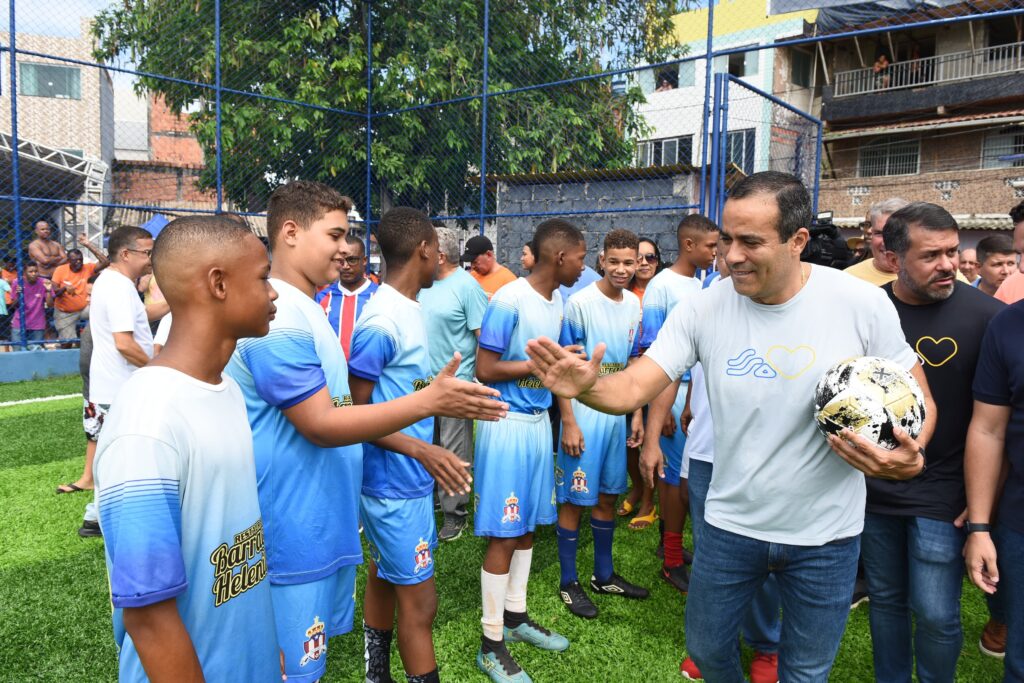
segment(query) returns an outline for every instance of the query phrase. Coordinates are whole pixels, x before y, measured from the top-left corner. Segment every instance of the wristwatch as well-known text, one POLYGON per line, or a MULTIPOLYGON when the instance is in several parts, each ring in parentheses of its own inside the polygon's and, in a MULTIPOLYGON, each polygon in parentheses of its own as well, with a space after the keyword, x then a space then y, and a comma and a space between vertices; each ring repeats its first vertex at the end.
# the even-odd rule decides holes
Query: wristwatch
POLYGON ((974 523, 966 520, 964 528, 967 534, 971 534, 977 532, 991 532, 991 525, 987 523, 974 523))

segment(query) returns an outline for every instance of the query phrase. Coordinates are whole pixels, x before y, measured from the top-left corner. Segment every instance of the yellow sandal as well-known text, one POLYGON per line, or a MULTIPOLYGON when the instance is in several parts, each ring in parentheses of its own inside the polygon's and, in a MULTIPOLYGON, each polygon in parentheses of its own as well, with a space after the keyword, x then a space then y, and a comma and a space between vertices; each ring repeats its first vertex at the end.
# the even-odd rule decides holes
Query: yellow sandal
POLYGON ((622 502, 617 511, 617 516, 627 516, 633 512, 635 508, 633 504, 626 499, 622 502))
POLYGON ((632 530, 643 530, 653 525, 660 518, 656 509, 652 509, 651 513, 647 515, 634 517, 627 527, 632 530))

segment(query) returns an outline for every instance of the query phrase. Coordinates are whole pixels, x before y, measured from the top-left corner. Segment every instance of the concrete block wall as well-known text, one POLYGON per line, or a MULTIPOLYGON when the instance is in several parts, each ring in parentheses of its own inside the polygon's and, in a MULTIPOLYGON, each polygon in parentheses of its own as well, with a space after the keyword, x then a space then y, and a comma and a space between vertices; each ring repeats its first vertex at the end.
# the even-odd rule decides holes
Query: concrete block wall
MULTIPOLYGON (((594 268, 605 234, 615 228, 629 229, 641 236, 655 239, 666 262, 673 260, 676 254, 675 230, 682 216, 691 211, 667 208, 695 202, 699 178, 682 174, 668 177, 640 179, 582 181, 558 183, 519 183, 499 182, 497 193, 498 213, 509 214, 551 212, 580 212, 606 209, 643 208, 651 211, 557 216, 575 223, 584 233, 588 247, 587 264, 594 268)), ((523 244, 531 239, 537 225, 546 220, 546 216, 500 217, 495 220, 495 247, 499 261, 519 274, 519 255, 523 244)))

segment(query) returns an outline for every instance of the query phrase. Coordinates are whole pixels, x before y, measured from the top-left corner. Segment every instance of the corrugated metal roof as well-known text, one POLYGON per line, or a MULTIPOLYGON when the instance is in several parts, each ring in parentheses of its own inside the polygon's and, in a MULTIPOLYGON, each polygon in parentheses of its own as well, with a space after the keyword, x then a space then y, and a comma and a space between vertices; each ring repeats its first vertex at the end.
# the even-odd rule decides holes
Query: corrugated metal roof
POLYGON ((920 121, 911 121, 886 125, 830 132, 825 134, 824 138, 826 142, 843 139, 885 134, 975 126, 991 122, 997 122, 1007 124, 1024 122, 1024 108, 1011 110, 949 117, 942 117, 920 121))
MULTIPOLYGON (((978 230, 1013 230, 1013 224, 1009 216, 1005 214, 952 214, 961 229, 978 230)), ((833 219, 834 224, 842 228, 857 228, 864 220, 863 216, 855 217, 837 217, 833 219)))

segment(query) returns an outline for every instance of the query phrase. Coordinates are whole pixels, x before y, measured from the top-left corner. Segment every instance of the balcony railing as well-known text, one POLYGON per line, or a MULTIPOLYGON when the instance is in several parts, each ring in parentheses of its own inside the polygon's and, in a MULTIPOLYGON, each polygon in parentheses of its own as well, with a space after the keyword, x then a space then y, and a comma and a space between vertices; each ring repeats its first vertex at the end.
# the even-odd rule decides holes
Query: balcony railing
POLYGON ((876 73, 872 67, 835 73, 835 98, 890 90, 911 88, 934 84, 964 80, 1020 71, 1024 71, 1024 43, 1015 43, 894 63, 876 73))

